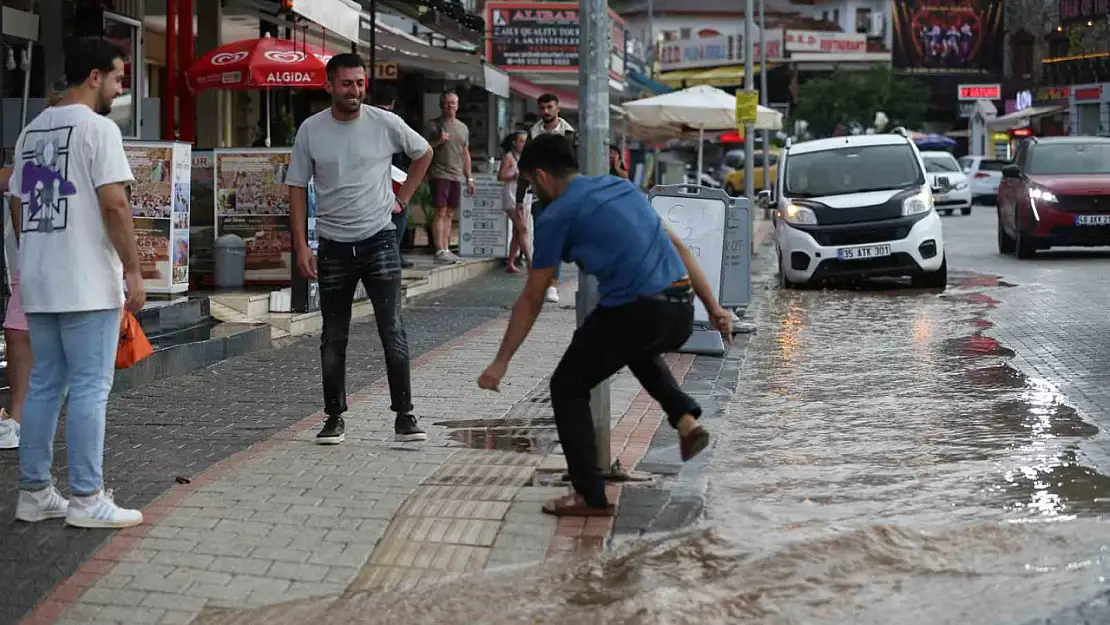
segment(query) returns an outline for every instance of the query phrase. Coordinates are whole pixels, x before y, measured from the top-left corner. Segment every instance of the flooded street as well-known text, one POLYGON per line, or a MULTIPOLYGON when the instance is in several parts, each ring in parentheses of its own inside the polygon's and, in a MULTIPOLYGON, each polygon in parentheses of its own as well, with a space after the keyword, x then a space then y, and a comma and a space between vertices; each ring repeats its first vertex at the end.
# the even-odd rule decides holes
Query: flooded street
MULTIPOLYGON (((333 603, 303 606, 318 625, 357 622, 418 624, 527 623, 674 625, 689 623, 816 624, 968 624, 1101 623, 1110 621, 1103 597, 1110 574, 1110 479, 1106 478, 1110 359, 1104 327, 1110 299, 1110 253, 1047 254, 1029 262, 999 257, 994 248, 994 210, 978 208, 972 217, 945 219, 951 284, 943 295, 888 283, 857 289, 782 291, 775 286, 769 253, 756 260, 757 334, 751 338, 734 387, 713 390, 716 406, 704 419, 717 438, 708 454, 652 487, 626 487, 621 514, 637 489, 667 488, 682 481, 704 485, 703 515, 679 531, 616 539, 607 553, 498 569, 408 591, 346 594, 333 603)), ((537 438, 553 444, 550 421, 513 425, 489 447, 534 452, 537 438)), ((474 448, 471 434, 460 428, 449 436, 474 448)), ((273 612, 291 618, 290 605, 273 612)))

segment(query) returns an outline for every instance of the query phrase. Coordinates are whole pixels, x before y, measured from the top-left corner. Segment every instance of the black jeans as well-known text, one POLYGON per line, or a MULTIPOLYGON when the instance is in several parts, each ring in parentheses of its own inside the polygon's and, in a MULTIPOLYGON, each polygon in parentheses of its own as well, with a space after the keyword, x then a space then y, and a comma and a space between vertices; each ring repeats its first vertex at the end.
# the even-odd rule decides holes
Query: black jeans
POLYGON ((693 302, 689 287, 682 287, 613 307, 597 307, 576 331, 550 381, 552 405, 560 443, 566 458, 570 478, 575 490, 591 506, 602 507, 607 504, 601 468, 597 464, 597 446, 589 402, 591 389, 627 366, 651 397, 659 403, 673 428, 684 414, 700 417, 701 407, 681 389, 662 358, 662 354, 679 349, 691 335, 693 324, 693 302))
POLYGON ((408 208, 406 207, 399 213, 393 213, 391 219, 396 229, 395 231, 399 247, 405 235, 408 219, 408 208))
POLYGON ((318 278, 323 325, 321 340, 321 351, 325 413, 330 416, 340 415, 348 410, 345 381, 346 357, 354 295, 359 281, 365 286, 373 307, 379 335, 384 350, 391 401, 391 410, 398 413, 412 412, 410 362, 406 335, 402 318, 402 274, 397 238, 393 230, 384 230, 365 240, 355 243, 343 243, 320 238, 318 252, 318 278))

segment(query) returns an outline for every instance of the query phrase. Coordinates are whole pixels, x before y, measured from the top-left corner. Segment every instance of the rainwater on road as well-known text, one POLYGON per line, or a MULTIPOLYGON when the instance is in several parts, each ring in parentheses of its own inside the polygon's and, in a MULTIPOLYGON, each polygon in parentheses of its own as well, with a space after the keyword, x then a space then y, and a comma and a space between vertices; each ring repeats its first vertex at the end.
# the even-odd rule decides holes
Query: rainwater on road
MULTIPOLYGON (((497 571, 408 593, 349 596, 316 623, 339 623, 353 609, 376 622, 403 623, 762 624, 1022 624, 1067 611, 1103 593, 1110 575, 1110 486, 1104 429, 1110 425, 1106 310, 1110 310, 1110 253, 1051 253, 1029 262, 997 256, 994 209, 977 208, 973 216, 945 218, 951 285, 943 295, 888 283, 855 288, 779 292, 772 281, 773 260, 767 252, 757 262, 758 333, 752 338, 732 401, 705 421, 717 436, 703 469, 709 486, 703 521, 681 532, 634 539, 601 556, 497 571)), ((1109 612, 1091 622, 1110 622, 1109 612)))

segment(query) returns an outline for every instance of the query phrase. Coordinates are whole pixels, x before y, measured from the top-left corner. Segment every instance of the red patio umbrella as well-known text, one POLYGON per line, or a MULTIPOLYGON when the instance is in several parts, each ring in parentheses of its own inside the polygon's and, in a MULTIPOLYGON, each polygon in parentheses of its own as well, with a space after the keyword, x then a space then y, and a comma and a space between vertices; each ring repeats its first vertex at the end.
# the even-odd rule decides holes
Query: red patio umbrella
POLYGON ((326 63, 332 56, 321 48, 310 44, 275 38, 267 37, 237 41, 217 48, 198 58, 186 72, 186 79, 189 90, 195 92, 211 89, 256 89, 278 87, 323 88, 326 80, 326 63))
POLYGON ((266 36, 262 38, 236 41, 219 47, 198 58, 185 73, 188 89, 194 93, 209 89, 266 90, 266 145, 270 146, 269 89, 276 87, 289 87, 323 89, 326 81, 326 65, 331 56, 325 49, 310 44, 266 36))

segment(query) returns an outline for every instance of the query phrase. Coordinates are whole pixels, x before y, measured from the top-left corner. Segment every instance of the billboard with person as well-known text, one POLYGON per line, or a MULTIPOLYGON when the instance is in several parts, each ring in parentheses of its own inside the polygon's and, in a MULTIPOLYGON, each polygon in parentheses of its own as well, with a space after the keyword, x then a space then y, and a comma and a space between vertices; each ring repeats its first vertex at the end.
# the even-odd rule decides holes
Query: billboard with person
POLYGON ((1003 59, 1003 3, 999 0, 895 0, 892 5, 893 41, 892 64, 895 68, 917 73, 956 74, 1001 74, 1003 59))

